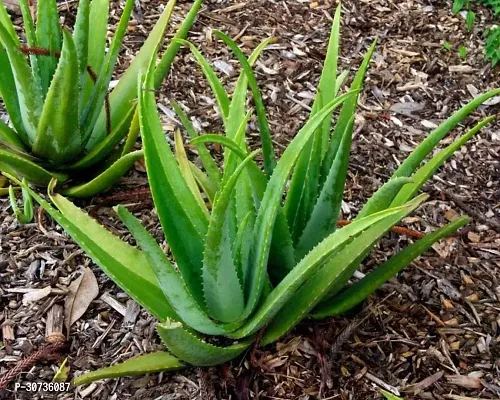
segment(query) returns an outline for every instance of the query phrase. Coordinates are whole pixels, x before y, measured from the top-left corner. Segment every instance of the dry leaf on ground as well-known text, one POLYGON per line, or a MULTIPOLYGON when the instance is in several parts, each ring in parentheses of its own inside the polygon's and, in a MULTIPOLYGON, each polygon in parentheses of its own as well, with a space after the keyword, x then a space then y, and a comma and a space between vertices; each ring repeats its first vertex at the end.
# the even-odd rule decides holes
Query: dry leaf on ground
POLYGON ((47 286, 41 289, 35 289, 23 295, 22 302, 23 305, 27 305, 30 303, 32 303, 42 299, 49 295, 53 289, 49 286, 47 286))
POLYGON ((68 294, 66 298, 64 309, 65 320, 65 324, 68 334, 72 324, 78 320, 86 311, 91 303, 97 296, 99 292, 97 281, 91 269, 89 268, 85 268, 84 272, 81 276, 71 283, 68 294))

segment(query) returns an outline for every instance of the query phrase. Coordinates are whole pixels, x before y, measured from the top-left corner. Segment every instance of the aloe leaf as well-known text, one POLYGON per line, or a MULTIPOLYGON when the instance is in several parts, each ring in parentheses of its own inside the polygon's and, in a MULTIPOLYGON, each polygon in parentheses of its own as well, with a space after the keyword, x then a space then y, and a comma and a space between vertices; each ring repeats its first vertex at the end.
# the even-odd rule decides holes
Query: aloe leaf
MULTIPOLYGON (((114 127, 111 133, 104 138, 91 149, 80 159, 68 167, 70 169, 86 169, 101 162, 112 153, 117 144, 121 141, 127 132, 127 130, 130 126, 130 130, 139 128, 130 124, 135 112, 136 108, 135 104, 118 124, 114 127)), ((138 125, 138 118, 137 123, 138 125)))
MULTIPOLYGON (((118 84, 112 91, 110 95, 110 107, 112 111, 111 120, 111 127, 122 126, 121 134, 118 136, 124 137, 127 131, 127 126, 120 123, 130 112, 135 106, 134 100, 137 98, 137 87, 139 74, 148 67, 151 58, 159 42, 162 42, 175 6, 175 0, 169 0, 165 8, 139 52, 134 59, 123 75, 119 80, 118 84)), ((92 148, 107 135, 106 128, 106 114, 102 106, 96 111, 100 112, 90 139, 86 148, 92 148)), ((115 60, 112 65, 106 85, 111 77, 113 70, 115 60)))
MULTIPOLYGON (((337 71, 339 51, 341 12, 341 5, 339 4, 336 10, 333 21, 332 28, 328 44, 327 52, 318 88, 318 92, 315 99, 315 103, 322 104, 328 103, 335 98, 337 91, 338 93, 337 78, 337 71)), ((323 159, 325 153, 328 145, 332 119, 332 115, 324 120, 321 129, 321 159, 323 159)), ((312 161, 318 163, 317 160, 312 161)))
POLYGON ((31 183, 36 185, 45 186, 54 178, 64 181, 67 179, 67 175, 50 172, 42 167, 37 163, 30 160, 18 153, 14 153, 11 149, 0 148, 0 170, 19 177, 24 177, 31 183))
POLYGON ((33 77, 31 70, 24 55, 18 47, 17 43, 12 38, 4 26, 0 24, 0 42, 6 50, 9 59, 16 85, 21 117, 28 140, 31 144, 35 140, 39 118, 41 113, 42 105, 42 99, 40 89, 33 77))
POLYGON ((92 40, 89 41, 88 46, 88 63, 98 75, 104 61, 107 36, 109 12, 109 0, 92 0, 90 7, 89 27, 89 31, 92 32, 92 40))
POLYGON ((486 118, 475 126, 464 135, 459 138, 439 152, 412 175, 412 183, 404 186, 393 200, 392 205, 395 206, 403 203, 414 196, 427 181, 435 172, 435 171, 443 165, 445 161, 464 145, 468 140, 482 129, 486 125, 493 121, 497 117, 491 116, 486 118))
MULTIPOLYGON (((292 176, 284 208, 294 243, 298 243, 306 225, 309 220, 318 196, 320 177, 321 163, 327 148, 332 119, 331 115, 323 121, 321 126, 305 146, 300 155, 292 176)), ((336 96, 337 86, 337 70, 340 34, 341 6, 339 5, 336 11, 330 35, 326 57, 317 91, 309 118, 313 117, 323 106, 323 104, 330 102, 336 96)))
POLYGON ((188 46, 197 62, 201 68, 215 96, 219 108, 225 125, 226 124, 229 111, 230 102, 229 97, 217 75, 208 62, 199 51, 194 44, 182 39, 176 39, 175 41, 181 44, 188 46))
POLYGON ((329 259, 317 273, 306 281, 287 303, 283 306, 266 329, 262 343, 271 343, 291 329, 305 317, 323 297, 333 285, 344 285, 343 280, 347 280, 354 273, 359 257, 366 255, 366 250, 371 249, 378 239, 382 236, 395 224, 404 217, 417 208, 423 198, 421 197, 420 201, 416 201, 395 213, 389 215, 385 218, 371 224, 365 230, 354 236, 350 242, 329 259))
POLYGON ((403 177, 399 178, 392 179, 387 182, 373 194, 370 198, 365 204, 358 214, 356 218, 362 218, 384 209, 390 207, 394 199, 402 187, 407 184, 414 181, 410 178, 403 177))
POLYGON ((245 217, 244 217, 239 225, 234 243, 234 258, 239 280, 244 286, 244 282, 247 280, 249 274, 248 267, 250 266, 248 262, 248 257, 250 253, 250 247, 252 240, 253 228, 255 221, 255 216, 253 211, 249 211, 245 217))
POLYGON ((181 360, 196 366, 215 366, 226 362, 236 357, 245 351, 250 345, 251 341, 245 341, 231 345, 227 347, 220 347, 209 344, 203 341, 196 336, 185 329, 181 323, 168 320, 165 322, 157 325, 157 330, 159 335, 170 351, 181 360))
POLYGON ((179 166, 180 171, 190 189, 198 203, 200 207, 206 215, 208 220, 210 216, 208 209, 199 189, 195 179, 192 173, 189 165, 189 161, 186 154, 183 141, 182 136, 179 130, 174 131, 174 137, 176 156, 179 166))
MULTIPOLYGON (((245 132, 251 113, 246 111, 248 80, 246 73, 242 70, 235 86, 232 97, 225 131, 225 135, 229 138, 237 141, 237 145, 246 151, 247 147, 245 137, 245 132)), ((253 185, 247 169, 242 174, 236 185, 231 201, 230 208, 235 226, 240 225, 248 212, 254 212, 258 202, 262 197, 265 187, 260 191, 255 188, 255 182, 253 185)), ((231 152, 230 148, 224 147, 224 172, 228 177, 233 173, 238 164, 237 160, 238 156, 231 152)), ((268 38, 259 44, 252 52, 248 60, 249 65, 252 66, 265 48, 275 38, 268 38)), ((264 183, 268 179, 263 176, 264 183)))
POLYGON ((153 199, 156 206, 162 227, 175 259, 183 277, 189 289, 199 304, 203 303, 201 271, 202 271, 202 258, 205 236, 208 229, 208 221, 206 217, 183 178, 171 149, 166 140, 156 107, 154 94, 151 90, 153 86, 153 69, 155 60, 153 57, 144 83, 139 85, 139 114, 146 166, 153 199))
MULTIPOLYGON (((84 88, 88 77, 87 67, 89 64, 88 60, 89 48, 90 16, 90 0, 80 0, 79 3, 76 19, 74 27, 73 38, 75 44, 77 55, 79 72, 80 90, 74 93, 81 93, 81 88, 84 88)), ((79 109, 81 110, 83 106, 84 97, 80 94, 79 99, 79 109)), ((91 35, 95 35, 93 31, 91 35)))
POLYGON ((15 28, 8 13, 4 4, 3 0, 0 0, 0 25, 4 26, 7 31, 13 40, 18 44, 19 44, 19 39, 16 33, 15 28))
MULTIPOLYGON (((296 258, 300 259, 325 237, 336 230, 336 225, 340 211, 347 174, 352 137, 348 132, 353 130, 348 128, 343 138, 322 190, 312 211, 311 216, 306 225, 297 245, 296 258)), ((353 122, 351 119, 351 126, 353 122)))
MULTIPOLYGON (((233 140, 225 136, 214 134, 206 134, 199 136, 191 141, 192 144, 211 143, 216 143, 228 148, 238 156, 242 160, 248 156, 247 152, 241 149, 239 145, 233 140)), ((266 178, 255 162, 250 162, 247 169, 255 189, 261 198, 265 190, 267 182, 266 178)))
POLYGON ((380 393, 388 400, 404 400, 404 398, 402 398, 391 393, 382 389, 379 389, 380 393))
MULTIPOLYGON (((225 135, 229 138, 234 140, 238 132, 242 127, 242 122, 248 120, 250 116, 246 117, 246 107, 248 83, 248 77, 243 69, 235 85, 229 109, 227 124, 225 131, 225 135)), ((265 40, 258 45, 251 54, 248 60, 249 65, 252 66, 258 58, 267 45, 275 39, 271 37, 265 40)), ((225 170, 231 175, 237 164, 230 150, 226 148, 224 154, 224 158, 225 170)), ((246 128, 246 121, 243 130, 246 128)), ((237 143, 240 146, 244 143, 237 143)), ((242 136, 242 141, 244 141, 244 136, 242 136)))
POLYGON ((72 384, 75 386, 85 385, 98 380, 109 378, 117 378, 127 376, 134 376, 183 369, 186 365, 169 353, 164 351, 160 351, 152 353, 144 354, 129 359, 121 363, 81 375, 73 379, 72 384))
POLYGON ((155 240, 142 225, 141 222, 122 206, 118 206, 116 209, 117 214, 130 231, 146 256, 160 287, 172 306, 183 322, 193 329, 206 334, 215 335, 219 335, 224 334, 225 330, 209 318, 202 307, 196 301, 193 297, 181 276, 175 268, 170 262, 161 248, 155 240))
MULTIPOLYGON (((82 111, 80 119, 80 127, 84 128, 83 135, 83 142, 88 150, 91 148, 106 135, 106 114, 103 109, 104 100, 108 90, 109 83, 111 79, 123 39, 127 30, 128 23, 134 6, 134 0, 126 0, 124 8, 114 36, 105 58, 97 79, 85 108, 82 111), (94 131, 98 133, 93 134, 94 131)), ((111 109, 112 110, 111 127, 115 125, 116 121, 121 119, 126 112, 122 112, 110 97, 111 109)), ((129 103, 130 98, 126 97, 119 98, 127 108, 133 105, 129 103)), ((134 64, 139 64, 139 54, 129 67, 129 71, 134 64)), ((133 76, 133 84, 136 85, 138 69, 133 76)), ((153 48, 158 41, 153 39, 150 43, 153 48)), ((131 87, 130 92, 134 93, 134 86, 131 87)), ((117 93, 118 84, 113 93, 117 93)), ((153 38, 153 34, 151 34, 148 40, 153 38)))
POLYGON ((349 74, 349 72, 348 70, 344 70, 337 76, 335 90, 335 96, 337 96, 342 86, 345 82, 349 74))
MULTIPOLYGON (((284 305, 288 303, 296 293, 300 286, 307 282, 330 258, 331 256, 365 230, 380 221, 391 217, 395 215, 410 211, 414 208, 414 204, 421 200, 421 197, 404 206, 383 211, 366 218, 355 221, 342 229, 336 231, 326 238, 301 260, 299 261, 297 265, 271 292, 262 302, 255 312, 240 329, 227 335, 236 338, 245 337, 254 333, 269 323, 284 305)), ((321 115, 321 112, 314 119, 321 115)), ((279 163, 276 169, 278 171, 279 163)))
POLYGON ((265 267, 267 263, 269 254, 273 229, 276 217, 279 211, 283 191, 290 172, 300 153, 300 150, 329 113, 336 107, 354 94, 350 92, 337 98, 328 104, 311 119, 307 122, 287 148, 283 154, 274 171, 267 185, 258 213, 254 231, 254 237, 253 250, 251 256, 251 274, 245 288, 245 292, 248 297, 245 313, 245 318, 254 310, 261 295, 265 280, 266 272, 265 267))
POLYGON ((203 191, 206 195, 210 204, 213 204, 216 195, 217 189, 214 185, 212 180, 199 168, 193 163, 189 161, 189 166, 194 177, 199 186, 203 191))
MULTIPOLYGON (((61 28, 59 22, 59 18, 56 0, 39 0, 37 3, 37 10, 36 33, 38 46, 49 50, 53 53, 60 51, 62 45, 61 28)), ((41 92, 44 98, 48 90, 52 77, 55 72, 57 64, 57 60, 55 56, 45 56, 39 58, 39 63, 41 83, 41 92)))
MULTIPOLYGON (((14 188, 13 186, 9 186, 9 194, 11 207, 13 210, 19 223, 24 224, 30 223, 33 219, 33 204, 32 199, 29 193, 22 187, 23 208, 22 210, 18 207, 17 202, 15 197, 14 188)), ((27 185, 26 179, 23 179, 23 184, 27 185)))
POLYGON ((268 263, 268 272, 273 282, 280 282, 296 265, 295 250, 290 230, 283 210, 280 210, 276 218, 272 239, 268 263))
POLYGON ((61 190, 61 193, 68 197, 81 198, 87 198, 103 192, 107 190, 123 176, 127 173, 136 161, 142 159, 144 155, 143 151, 139 150, 130 153, 120 158, 113 163, 105 170, 88 182, 61 190))
MULTIPOLYGON (((177 315, 168 302, 160 288, 144 254, 121 240, 61 195, 52 193, 50 198, 60 211, 54 208, 38 194, 13 177, 12 180, 21 185, 72 238, 101 269, 121 288, 141 305, 162 321, 166 318, 177 318, 177 315)), ((49 190, 53 188, 56 181, 52 181, 49 190)))
MULTIPOLYGON (((320 181, 320 186, 323 185, 328 175, 343 137, 347 134, 352 136, 352 132, 353 126, 352 122, 354 119, 359 94, 354 96, 345 102, 341 110, 326 153, 325 154, 322 161, 322 169, 320 181)), ((375 40, 370 47, 363 60, 363 61, 358 70, 351 85, 350 90, 361 92, 365 75, 375 48, 377 41, 375 40)))
POLYGON ((219 193, 215 201, 206 238, 205 245, 203 268, 203 289, 207 306, 210 313, 215 319, 228 323, 233 322, 240 316, 244 307, 244 295, 233 258, 231 248, 231 238, 227 229, 228 213, 228 206, 231 198, 231 194, 241 173, 247 165, 259 151, 257 150, 244 159, 219 193))
POLYGON ((69 31, 63 30, 64 41, 60 60, 46 97, 38 126, 37 134, 33 146, 33 153, 38 156, 52 160, 56 163, 60 164, 71 161, 82 151, 82 140, 79 126, 76 122, 79 118, 79 97, 75 94, 79 92, 80 83, 79 78, 77 49, 69 31))
POLYGON ((176 39, 185 39, 195 20, 196 16, 202 5, 203 0, 195 0, 190 10, 184 19, 173 39, 168 46, 155 69, 154 82, 154 88, 158 89, 168 74, 175 57, 181 45, 180 43, 176 42, 176 39))
POLYGON ((250 65, 246 57, 233 40, 223 33, 219 31, 215 31, 216 36, 224 42, 233 52, 238 59, 245 74, 248 80, 248 85, 250 86, 254 100, 257 116, 262 147, 264 163, 264 169, 267 175, 271 175, 276 164, 269 125, 267 120, 265 108, 262 97, 258 87, 257 81, 250 65))
MULTIPOLYGON (((216 188, 219 189, 222 177, 218 167, 215 161, 210 154, 209 150, 205 146, 201 144, 194 144, 197 150, 201 161, 206 171, 208 176, 216 188)), ((191 140, 195 139, 199 136, 195 129, 193 125, 186 114, 182 109, 175 101, 171 101, 171 105, 181 121, 182 124, 189 136, 191 140)))
POLYGON ((17 133, 24 143, 25 144, 29 144, 29 140, 24 127, 17 92, 16 84, 8 56, 5 50, 0 45, 0 97, 1 97, 11 122, 17 133))
POLYGON ((21 151, 24 151, 25 149, 24 143, 22 141, 15 131, 11 128, 4 122, 0 118, 0 147, 4 143, 6 143, 11 146, 12 146, 21 151))
POLYGON ((433 150, 445 136, 471 113, 490 98, 500 94, 500 89, 494 89, 477 97, 473 100, 457 111, 437 128, 427 136, 427 138, 418 145, 416 149, 412 152, 393 174, 392 178, 401 177, 401 176, 406 177, 411 176, 421 163, 433 150))
MULTIPOLYGON (((37 47, 37 42, 35 28, 32 17, 30 8, 27 0, 20 0, 19 3, 23 19, 23 23, 28 47, 37 47)), ((36 55, 29 55, 30 60, 31 68, 34 80, 40 85, 40 71, 38 65, 38 59, 36 55)))
POLYGON ((339 315, 347 311, 361 302, 376 290, 380 286, 407 266, 415 259, 429 249, 436 242, 448 236, 466 224, 470 220, 466 217, 462 217, 424 237, 393 256, 386 262, 378 267, 356 283, 332 298, 326 301, 321 303, 313 310, 312 317, 317 318, 324 318, 330 315, 339 315))
MULTIPOLYGON (((321 165, 318 161, 321 156, 321 136, 322 130, 320 126, 302 150, 293 172, 285 203, 284 210, 291 233, 293 242, 297 243, 311 215, 315 203, 318 197, 319 179, 319 174, 321 165)), ((315 99, 319 99, 314 106, 311 115, 313 115, 317 112, 316 108, 322 107, 321 96, 319 92, 315 99)))
POLYGON ((140 133, 139 114, 138 109, 139 108, 135 107, 134 115, 133 115, 129 130, 122 148, 121 155, 125 155, 134 150, 134 148, 140 133))

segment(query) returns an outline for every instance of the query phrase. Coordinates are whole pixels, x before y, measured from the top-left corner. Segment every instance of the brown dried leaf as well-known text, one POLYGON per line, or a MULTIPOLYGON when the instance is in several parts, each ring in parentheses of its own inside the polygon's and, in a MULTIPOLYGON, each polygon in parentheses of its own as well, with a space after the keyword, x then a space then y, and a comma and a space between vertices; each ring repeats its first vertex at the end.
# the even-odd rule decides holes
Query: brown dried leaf
POLYGON ((97 296, 99 292, 97 281, 91 269, 87 267, 82 275, 74 281, 73 281, 69 287, 68 295, 66 298, 64 309, 65 319, 65 324, 68 334, 72 324, 78 320, 86 311, 91 303, 97 296))
POLYGON ((24 294, 22 299, 22 303, 23 305, 27 305, 30 303, 35 302, 44 298, 50 294, 52 290, 50 286, 47 286, 41 289, 35 289, 31 291, 24 294))
POLYGON ((483 386, 481 384, 481 380, 477 378, 472 378, 467 376, 459 375, 447 375, 446 378, 450 384, 459 386, 472 389, 479 389, 483 386))

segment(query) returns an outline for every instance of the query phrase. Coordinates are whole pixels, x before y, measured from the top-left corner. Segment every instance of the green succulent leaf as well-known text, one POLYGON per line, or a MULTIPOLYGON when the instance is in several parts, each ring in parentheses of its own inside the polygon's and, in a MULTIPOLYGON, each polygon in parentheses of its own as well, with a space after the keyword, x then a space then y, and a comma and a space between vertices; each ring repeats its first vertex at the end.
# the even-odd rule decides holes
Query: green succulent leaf
POLYGON ((0 25, 0 42, 6 50, 10 63, 17 90, 17 95, 21 117, 27 137, 27 141, 31 143, 35 140, 37 132, 37 128, 42 108, 42 100, 40 88, 34 79, 30 68, 24 55, 19 48, 17 43, 10 35, 7 29, 2 25, 0 25))
POLYGON ((190 161, 189 166, 194 177, 199 186, 203 191, 205 193, 210 204, 213 204, 217 190, 211 179, 199 168, 195 164, 190 161))
POLYGON ((11 146, 17 150, 24 151, 25 149, 24 143, 22 141, 13 129, 8 126, 4 121, 0 119, 0 145, 6 145, 11 146))
POLYGON ((29 144, 29 138, 24 128, 17 91, 16 84, 8 56, 5 50, 0 45, 0 95, 4 104, 4 106, 10 118, 11 122, 17 133, 22 140, 24 144, 29 144))
MULTIPOLYGON (((88 77, 87 66, 89 65, 88 60, 89 49, 90 15, 90 0, 80 0, 79 2, 75 25, 74 26, 73 38, 77 54, 79 74, 80 88, 84 88, 88 77)), ((81 110, 83 107, 84 96, 79 96, 79 109, 81 110)), ((64 46, 64 39, 63 41, 63 48, 64 46)))
POLYGON ((491 116, 486 118, 475 126, 465 134, 436 154, 431 160, 426 163, 412 175, 412 183, 405 185, 394 198, 391 205, 396 206, 404 202, 413 197, 435 172, 439 168, 444 164, 447 159, 453 155, 453 153, 460 149, 463 145, 485 126, 495 120, 496 116, 491 116))
POLYGON ((217 75, 206 59, 205 59, 201 53, 196 47, 195 45, 188 41, 180 39, 175 39, 179 43, 188 46, 192 53, 196 61, 200 66, 216 98, 217 103, 223 118, 224 123, 226 124, 229 111, 229 107, 230 103, 229 97, 217 75))
POLYGON ((387 182, 378 190, 375 193, 365 204, 358 214, 356 218, 362 218, 382 210, 390 206, 396 196, 399 192, 401 188, 405 185, 413 182, 411 178, 402 177, 398 178, 392 179, 387 182))
POLYGON ((411 262, 430 248, 436 242, 450 235, 469 222, 468 217, 462 217, 445 226, 432 233, 428 234, 389 259, 389 260, 375 269, 359 281, 332 298, 319 304, 313 311, 312 316, 315 318, 324 318, 330 315, 339 315, 347 311, 360 303, 384 283, 403 269, 408 266, 411 262))
POLYGON ((261 295, 265 283, 266 269, 270 249, 274 223, 280 207, 281 197, 291 170, 297 159, 300 153, 300 150, 322 122, 324 118, 343 102, 354 94, 350 92, 335 99, 327 105, 311 119, 307 122, 287 148, 283 154, 274 171, 269 181, 257 215, 254 232, 254 239, 253 248, 250 261, 252 263, 251 272, 245 291, 247 298, 245 317, 251 314, 254 310, 261 295))
POLYGON ((167 346, 170 352, 181 360, 197 366, 212 366, 224 363, 236 357, 245 351, 250 345, 251 341, 244 341, 225 347, 218 347, 205 342, 183 327, 181 323, 169 320, 165 322, 157 325, 157 330, 161 338, 167 346))
POLYGON ((81 375, 73 379, 72 384, 75 386, 85 385, 98 380, 109 378, 116 378, 128 376, 133 376, 156 373, 166 371, 172 371, 182 369, 187 366, 169 353, 164 351, 157 351, 159 352, 150 353, 131 358, 121 363, 81 375))
POLYGON ((192 296, 182 277, 169 260, 161 248, 155 240, 142 225, 141 222, 122 206, 118 206, 116 209, 117 214, 130 231, 146 256, 160 286, 172 307, 184 322, 194 329, 205 334, 218 335, 224 334, 225 328, 212 321, 192 296))
POLYGON ((228 209, 232 192, 241 173, 256 155, 260 151, 256 150, 244 159, 227 182, 215 200, 205 243, 205 247, 203 267, 203 289, 208 310, 215 319, 228 323, 233 322, 240 316, 244 308, 244 295, 238 275, 231 249, 232 245, 227 225, 228 209))
POLYGON ((323 185, 330 171, 331 167, 344 136, 348 135, 352 136, 352 132, 353 126, 352 122, 354 119, 359 93, 362 89, 365 76, 377 42, 376 39, 371 45, 364 58, 362 63, 359 68, 350 87, 350 91, 358 91, 358 95, 352 97, 344 103, 339 115, 327 150, 322 160, 320 186, 323 185))
MULTIPOLYGON (((332 165, 327 178, 320 193, 314 208, 297 245, 296 258, 300 259, 312 249, 323 238, 335 231, 338 218, 340 212, 346 178, 347 174, 352 137, 349 133, 345 133, 332 165)), ((352 131, 352 129, 347 128, 347 131, 352 131)), ((350 126, 354 122, 351 120, 350 126)))
POLYGON ((393 174, 392 178, 401 177, 407 177, 412 175, 421 163, 433 150, 445 136, 471 113, 486 101, 491 98, 500 94, 500 89, 494 89, 477 97, 456 112, 436 129, 428 135, 426 139, 420 143, 417 147, 404 161, 393 174))
POLYGON ((299 261, 297 265, 272 291, 262 302, 256 311, 247 321, 244 326, 228 336, 237 338, 245 337, 254 333, 269 323, 284 305, 288 303, 296 293, 299 287, 303 285, 309 279, 339 250, 366 229, 380 221, 391 217, 397 214, 407 213, 414 209, 417 200, 402 207, 390 209, 356 221, 340 230, 336 231, 326 238, 301 260, 299 261))
POLYGON ((268 176, 271 175, 276 164, 269 125, 267 120, 264 103, 256 79, 249 62, 243 53, 232 39, 220 31, 215 31, 216 36, 224 42, 233 52, 238 59, 245 74, 248 80, 248 85, 250 86, 254 100, 256 109, 260 135, 262 144, 262 149, 264 161, 264 168, 268 176))
MULTIPOLYGON (((80 126, 85 129, 83 133, 83 143, 87 145, 87 149, 92 148, 97 142, 103 138, 106 132, 105 125, 105 121, 106 117, 104 111, 101 113, 108 88, 118 56, 121 45, 127 29, 128 24, 134 5, 134 0, 126 0, 124 8, 114 36, 109 49, 106 55, 97 79, 85 108, 82 111, 80 119, 80 126), (96 130, 103 133, 99 136, 94 135, 90 141, 92 133, 96 130), (102 115, 101 120, 101 124, 98 124, 99 115, 102 115)), ((112 127, 115 119, 121 114, 116 112, 117 108, 113 103, 110 108, 114 111, 112 117, 112 127)), ((158 41, 154 41, 152 45, 154 47, 158 41)), ((136 71, 135 80, 137 76, 138 71, 136 71)), ((126 104, 130 105, 126 100, 126 104)))
POLYGON ((15 27, 14 26, 9 15, 5 6, 3 0, 0 0, 0 25, 4 26, 7 31, 11 37, 16 43, 17 44, 19 44, 19 39, 16 33, 15 27))
POLYGON ((78 122, 80 113, 79 102, 79 97, 74 94, 79 92, 80 85, 77 49, 72 37, 68 31, 64 30, 63 34, 64 38, 61 56, 54 76, 47 94, 38 126, 37 134, 33 146, 33 153, 39 157, 52 160, 56 165, 72 161, 82 150, 82 140, 80 128, 78 122))
POLYGON ((189 161, 185 150, 183 141, 182 136, 179 130, 175 130, 174 134, 175 152, 181 174, 191 190, 198 203, 208 219, 210 215, 205 201, 202 196, 193 174, 189 165, 189 161))
MULTIPOLYGON (((101 162, 109 157, 115 147, 124 137, 124 132, 126 133, 128 128, 133 129, 138 129, 138 127, 133 126, 132 121, 137 106, 134 105, 119 123, 119 124, 112 129, 111 133, 98 143, 80 159, 67 168, 76 170, 89 168, 101 162)), ((136 122, 138 123, 138 118, 136 122)))
POLYGON ((170 147, 165 138, 155 103, 153 88, 154 57, 143 84, 139 86, 139 114, 145 157, 145 161, 152 194, 165 235, 183 277, 189 289, 199 304, 203 303, 201 276, 204 239, 208 229, 208 219, 184 179, 170 147))
POLYGON ((403 208, 367 226, 367 229, 361 232, 329 259, 323 267, 300 287, 293 296, 280 310, 267 328, 262 340, 262 344, 271 343, 291 329, 307 315, 329 290, 334 285, 343 285, 342 280, 347 279, 354 273, 360 255, 364 255, 366 250, 371 249, 379 238, 401 219, 418 207, 425 197, 421 196, 418 200, 408 204, 403 208))
MULTIPOLYGON (((22 210, 18 207, 13 186, 9 186, 9 191, 10 203, 16 217, 20 224, 25 224, 30 223, 33 219, 33 204, 32 199, 28 191, 23 188, 22 190, 23 206, 22 210)), ((26 179, 23 179, 23 184, 27 185, 26 179)))
POLYGON ((26 179, 31 183, 38 185, 47 185, 54 178, 63 181, 67 180, 67 175, 54 173, 47 170, 27 157, 10 149, 0 147, 0 171, 8 173, 15 176, 27 178, 26 179))
MULTIPOLYGON (((20 0, 19 5, 21 10, 26 38, 26 40, 28 47, 37 47, 37 41, 34 24, 29 5, 27 0, 20 0)), ((40 85, 40 73, 38 65, 38 59, 36 55, 30 55, 30 60, 31 68, 34 80, 40 85)))
POLYGON ((92 0, 90 6, 89 27, 89 31, 92 32, 92 39, 88 44, 88 65, 98 74, 104 61, 107 36, 109 12, 109 0, 92 0))
MULTIPOLYGON (((61 28, 59 22, 59 18, 56 0, 39 0, 37 3, 37 14, 36 29, 37 45, 48 50, 53 54, 61 50, 62 43, 61 28)), ((44 98, 48 90, 58 62, 56 56, 41 56, 39 61, 41 88, 41 92, 44 98)))
MULTIPOLYGON (((311 216, 318 194, 321 164, 318 160, 322 160, 328 144, 332 115, 329 115, 323 122, 301 152, 292 176, 285 206, 285 211, 294 242, 297 243, 303 232, 305 227, 311 216)), ((328 45, 327 54, 322 73, 310 116, 311 118, 327 103, 335 98, 337 89, 337 70, 340 34, 341 6, 339 5, 336 11, 328 45)))
POLYGON ((195 20, 198 12, 202 6, 203 0, 195 0, 190 10, 181 24, 177 32, 164 53, 155 69, 154 84, 155 89, 159 89, 162 83, 167 76, 176 55, 181 45, 176 39, 185 39, 195 20))
MULTIPOLYGON (((141 305, 147 309, 154 315, 161 320, 168 318, 177 318, 177 315, 170 305, 160 288, 144 254, 118 238, 60 194, 51 193, 51 199, 59 211, 50 205, 45 199, 10 175, 9 178, 21 185, 70 236, 103 271, 120 287, 141 305)), ((53 189, 55 181, 50 184, 49 190, 53 189)))
POLYGON ((72 186, 66 189, 61 190, 62 194, 70 197, 79 198, 88 198, 107 190, 123 176, 128 172, 135 162, 143 158, 144 154, 142 150, 129 153, 113 162, 109 167, 89 181, 78 185, 72 186))
MULTIPOLYGON (((209 150, 203 145, 201 143, 197 144, 193 143, 197 150, 201 161, 213 186, 219 189, 222 178, 221 174, 217 165, 215 161, 210 154, 209 150)), ((178 104, 174 101, 172 101, 171 104, 179 118, 182 124, 189 136, 191 140, 195 139, 199 136, 190 120, 187 115, 178 104)))
MULTIPOLYGON (((128 125, 121 122, 132 114, 135 106, 134 100, 137 98, 137 90, 138 78, 141 72, 147 68, 159 42, 162 41, 175 6, 175 0, 169 0, 156 24, 138 53, 119 81, 117 86, 113 90, 110 95, 110 107, 112 111, 111 120, 112 130, 116 127, 122 127, 117 131, 116 135, 120 140, 128 133, 128 125)), ((93 111, 99 114, 94 127, 91 138, 88 143, 87 148, 90 149, 105 138, 107 134, 106 127, 106 114, 102 106, 105 94, 111 77, 118 53, 125 31, 123 31, 122 35, 114 38, 111 47, 115 52, 113 58, 108 59, 108 64, 104 63, 107 69, 105 74, 101 71, 102 77, 102 81, 99 80, 96 86, 105 85, 101 88, 100 97, 94 97, 100 101, 100 106, 93 111)), ((120 23, 123 21, 125 30, 133 7, 134 0, 127 1, 120 23)), ((88 121, 94 121, 89 116, 88 121)))

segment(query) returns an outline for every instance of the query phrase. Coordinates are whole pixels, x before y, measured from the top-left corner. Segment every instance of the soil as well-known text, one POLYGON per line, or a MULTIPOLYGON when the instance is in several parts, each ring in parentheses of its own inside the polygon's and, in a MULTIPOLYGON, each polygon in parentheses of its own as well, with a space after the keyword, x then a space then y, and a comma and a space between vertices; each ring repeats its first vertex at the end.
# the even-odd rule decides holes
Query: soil
MULTIPOLYGON (((2 376, 18 362, 44 345, 47 314, 54 304, 63 306, 69 284, 81 275, 84 266, 91 267, 98 281, 99 294, 82 317, 71 326, 66 345, 56 358, 45 359, 25 371, 0 396, 7 399, 213 399, 380 399, 380 388, 406 399, 499 399, 500 391, 500 125, 496 122, 483 129, 446 164, 423 189, 431 197, 404 225, 422 232, 430 232, 461 214, 473 218, 462 234, 442 241, 348 315, 319 322, 304 322, 279 342, 258 350, 256 364, 248 356, 216 368, 194 369, 135 378, 110 379, 66 392, 36 394, 14 389, 15 383, 50 382, 62 361, 68 356, 69 377, 123 360, 137 354, 163 348, 155 332, 155 319, 128 299, 45 214, 39 212, 35 223, 20 226, 12 215, 7 199, 0 199, 0 322, 4 338, 0 350, 0 372, 2 376), (59 288, 36 303, 24 305, 22 301, 26 289, 59 288)), ((483 60, 482 31, 495 22, 487 9, 479 8, 475 29, 466 33, 464 17, 451 15, 451 1, 411 0, 344 0, 340 67, 354 72, 375 36, 379 39, 356 116, 356 130, 343 208, 344 218, 349 219, 431 129, 477 94, 498 86, 498 72, 483 60), (459 45, 467 48, 466 58, 458 54, 459 45)), ((263 1, 244 2, 207 0, 189 37, 219 71, 229 88, 239 73, 234 57, 210 34, 217 28, 231 35, 248 53, 270 35, 277 39, 264 53, 255 69, 264 98, 278 154, 294 136, 308 114, 326 50, 335 1, 263 1)), ((221 131, 221 123, 212 94, 191 54, 183 48, 159 94, 159 107, 169 136, 175 127, 169 102, 172 98, 180 102, 200 130, 208 133, 221 131)), ((161 230, 144 189, 148 181, 140 163, 111 193, 81 204, 111 230, 128 238, 109 207, 119 202, 134 208, 152 231, 161 238, 161 230)), ((165 1, 141 0, 119 61, 123 70, 148 33, 165 1)), ((392 233, 377 247, 363 265, 363 273, 382 262, 410 242, 409 238, 392 233)), ((497 98, 470 117, 443 142, 447 143, 485 116, 498 113, 497 98)), ((171 30, 181 21, 191 3, 179 0, 171 30)), ((61 4, 68 21, 72 20, 74 3, 61 4)))

